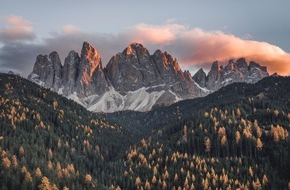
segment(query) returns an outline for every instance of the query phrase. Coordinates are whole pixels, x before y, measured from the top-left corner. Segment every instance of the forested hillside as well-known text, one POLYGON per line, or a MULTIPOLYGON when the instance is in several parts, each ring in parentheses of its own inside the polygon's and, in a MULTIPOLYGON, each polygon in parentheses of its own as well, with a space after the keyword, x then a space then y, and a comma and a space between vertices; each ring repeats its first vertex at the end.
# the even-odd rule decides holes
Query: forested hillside
POLYGON ((0 189, 181 189, 287 189, 290 181, 290 143, 289 139, 290 119, 290 77, 268 77, 255 84, 236 83, 223 88, 207 97, 184 101, 165 107, 157 108, 153 111, 144 113, 136 112, 120 112, 112 114, 92 114, 77 104, 50 91, 17 76, 0 74, 0 189))
POLYGON ((132 137, 128 131, 114 123, 99 119, 79 105, 33 83, 14 75, 0 74, 0 130, 0 189, 35 189, 50 186, 54 188, 64 189, 68 188, 73 189, 90 189, 95 188, 100 189, 112 183, 114 178, 120 174, 123 164, 120 160, 125 150, 132 141, 132 137))
POLYGON ((148 113, 122 112, 105 116, 112 119, 123 118, 119 120, 132 127, 136 124, 142 131, 142 126, 146 126, 143 131, 151 132, 150 136, 127 152, 127 169, 119 182, 121 189, 148 187, 160 189, 176 187, 175 189, 187 187, 191 189, 206 189, 210 187, 226 189, 246 188, 251 189, 287 189, 287 185, 290 181, 290 144, 289 140, 290 118, 290 77, 269 77, 255 84, 236 83, 228 86, 206 97, 198 99, 183 101, 168 107, 160 108, 148 113), (130 117, 136 118, 129 122, 130 117))

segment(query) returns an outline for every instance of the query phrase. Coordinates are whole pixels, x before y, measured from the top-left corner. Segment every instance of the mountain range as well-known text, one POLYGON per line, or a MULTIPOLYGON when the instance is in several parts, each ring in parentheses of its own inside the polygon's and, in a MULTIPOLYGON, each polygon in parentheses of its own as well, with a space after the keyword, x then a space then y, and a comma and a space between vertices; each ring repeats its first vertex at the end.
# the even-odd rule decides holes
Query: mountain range
POLYGON ((141 44, 137 43, 132 43, 121 52, 113 56, 105 67, 103 67, 100 53, 88 42, 84 42, 81 51, 81 55, 74 51, 70 51, 63 64, 57 52, 53 52, 48 55, 38 55, 32 72, 28 77, 28 79, 38 84, 74 100, 86 108, 90 111, 99 112, 111 112, 127 110, 144 111, 148 111, 153 108, 171 104, 182 100, 202 97, 221 88, 222 87, 235 82, 241 82, 254 83, 269 75, 266 67, 261 66, 257 63, 252 61, 248 64, 245 58, 241 58, 235 61, 230 59, 225 68, 216 61, 212 65, 211 69, 207 75, 201 68, 193 77, 189 71, 182 71, 177 60, 168 53, 157 50, 151 55, 147 49, 141 44))

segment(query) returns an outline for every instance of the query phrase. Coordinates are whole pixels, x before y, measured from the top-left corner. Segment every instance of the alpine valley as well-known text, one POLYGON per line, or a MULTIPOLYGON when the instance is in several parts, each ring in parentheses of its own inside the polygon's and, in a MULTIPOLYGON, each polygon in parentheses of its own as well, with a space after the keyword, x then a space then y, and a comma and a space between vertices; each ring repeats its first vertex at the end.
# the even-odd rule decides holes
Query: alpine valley
POLYGON ((182 71, 176 59, 167 53, 157 50, 151 55, 143 45, 135 43, 129 45, 124 51, 113 56, 107 65, 103 68, 99 52, 88 43, 84 41, 80 56, 74 51, 70 52, 62 64, 57 52, 53 52, 49 55, 38 55, 32 72, 27 79, 13 74, 0 74, 0 189, 33 189, 48 190, 64 189, 133 190, 137 189, 152 190, 237 189, 290 189, 290 141, 289 137, 290 123, 290 77, 283 77, 276 74, 269 76, 266 68, 253 61, 247 62, 245 58, 229 60, 227 64, 214 63, 207 74, 201 69, 193 76, 187 71, 182 71))

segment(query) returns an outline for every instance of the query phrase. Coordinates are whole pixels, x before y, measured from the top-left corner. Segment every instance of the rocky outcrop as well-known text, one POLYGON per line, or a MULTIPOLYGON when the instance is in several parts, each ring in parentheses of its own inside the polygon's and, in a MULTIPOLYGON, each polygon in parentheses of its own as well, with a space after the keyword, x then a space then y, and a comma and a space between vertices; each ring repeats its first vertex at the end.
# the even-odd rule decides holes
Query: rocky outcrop
POLYGON ((155 85, 160 84, 160 80, 158 79, 158 75, 156 67, 147 49, 140 44, 135 43, 130 45, 121 53, 119 53, 112 57, 106 67, 107 75, 109 80, 116 90, 124 93, 130 91, 134 91, 142 87, 146 87, 155 85))
POLYGON ((235 82, 241 82, 254 83, 269 75, 267 71, 267 68, 261 66, 257 63, 252 61, 248 64, 245 58, 241 58, 235 61, 233 60, 229 60, 228 64, 223 68, 216 60, 212 65, 211 69, 207 75, 201 71, 199 71, 193 76, 193 80, 197 83, 202 87, 205 87, 210 90, 215 91, 222 87, 235 82))
POLYGON ((198 83, 202 88, 206 87, 206 74, 202 68, 200 69, 196 72, 196 74, 191 78, 198 83))
POLYGON ((76 92, 76 82, 79 75, 80 59, 80 58, 77 52, 73 51, 70 51, 67 57, 65 58, 63 70, 63 81, 62 79, 63 87, 63 93, 64 95, 68 95, 73 93, 76 92))
POLYGON ((88 43, 84 41, 81 53, 80 63, 78 69, 78 75, 76 81, 76 89, 77 93, 80 97, 84 97, 97 94, 100 95, 104 93, 108 88, 108 84, 107 82, 103 71, 101 57, 98 51, 92 46, 88 43))
POLYGON ((55 90, 59 90, 57 89, 61 88, 62 84, 62 76, 63 70, 62 66, 61 61, 57 52, 52 52, 49 56, 49 60, 50 60, 53 66, 53 73, 54 73, 52 77, 53 77, 53 83, 52 88, 55 90))
POLYGON ((61 84, 62 72, 62 66, 58 55, 57 52, 52 52, 49 56, 45 55, 38 55, 32 72, 28 77, 28 79, 33 81, 45 87, 46 88, 50 88, 56 91, 60 88, 61 84))

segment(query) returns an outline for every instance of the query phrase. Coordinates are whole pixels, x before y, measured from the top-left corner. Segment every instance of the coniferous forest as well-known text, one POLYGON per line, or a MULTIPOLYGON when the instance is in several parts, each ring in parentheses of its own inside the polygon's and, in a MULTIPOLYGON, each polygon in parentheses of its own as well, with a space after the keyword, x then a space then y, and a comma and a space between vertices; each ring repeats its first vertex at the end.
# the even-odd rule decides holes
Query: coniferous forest
POLYGON ((290 141, 289 137, 290 121, 290 77, 268 77, 255 84, 235 83, 227 86, 203 98, 182 101, 167 107, 160 107, 148 112, 134 112, 128 111, 109 114, 98 114, 89 112, 76 103, 18 76, 5 74, 0 74, 0 189, 153 189, 290 189, 290 141))

